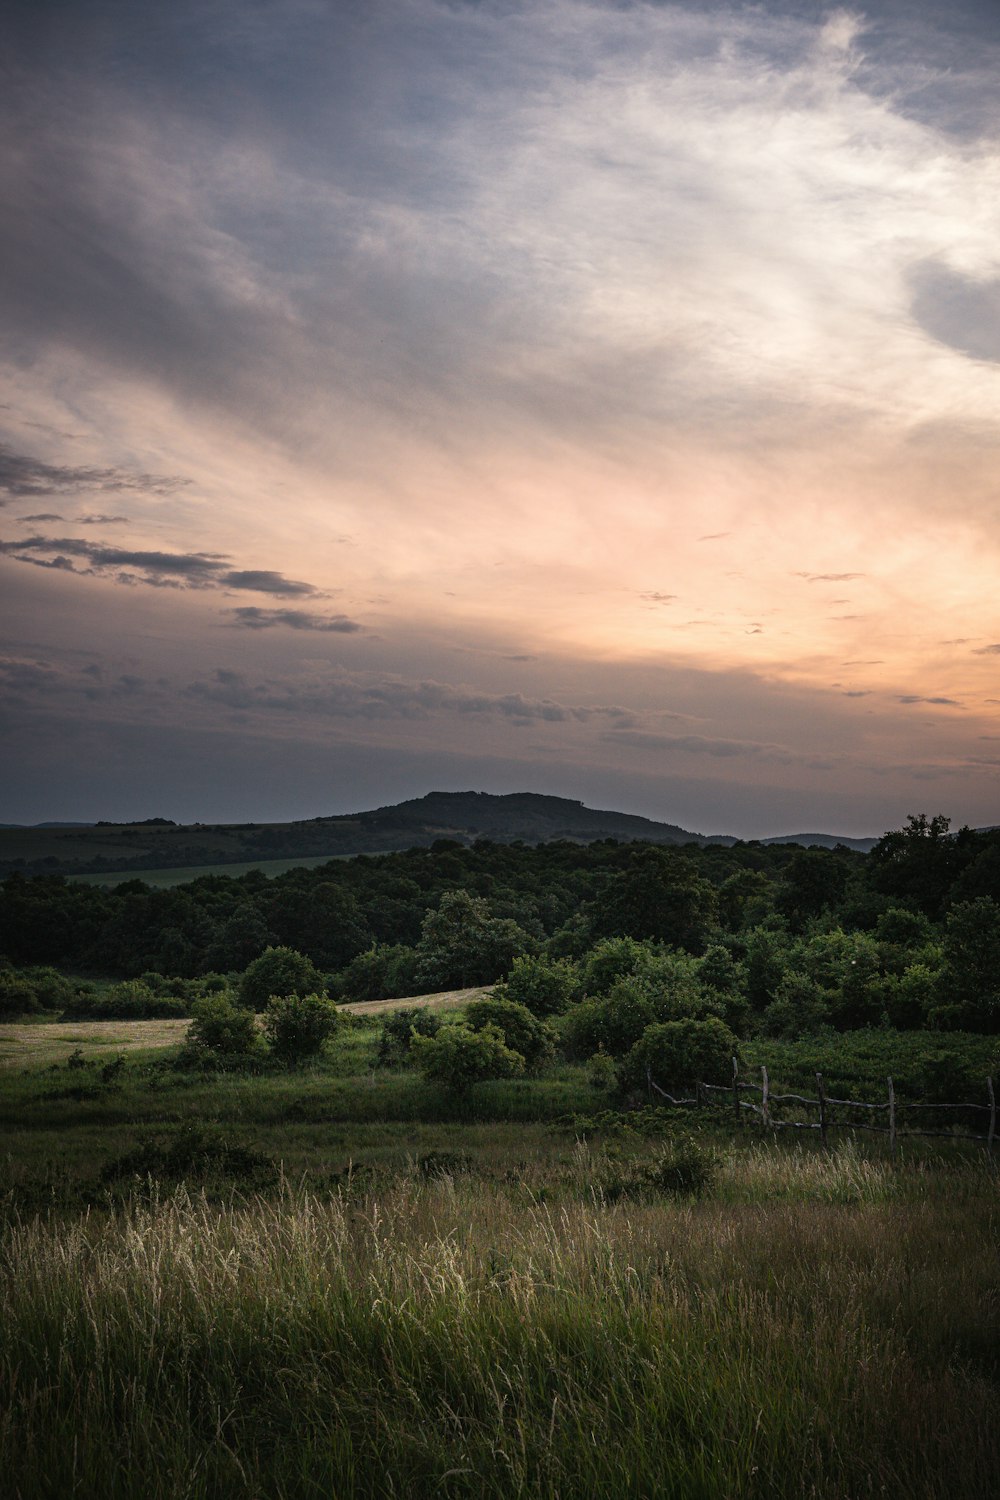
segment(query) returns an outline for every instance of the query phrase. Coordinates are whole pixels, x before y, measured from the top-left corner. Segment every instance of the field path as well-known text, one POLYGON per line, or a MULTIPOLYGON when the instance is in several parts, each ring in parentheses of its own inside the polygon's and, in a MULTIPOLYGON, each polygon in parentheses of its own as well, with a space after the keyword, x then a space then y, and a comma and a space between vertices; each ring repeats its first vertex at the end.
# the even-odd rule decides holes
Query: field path
MULTIPOLYGON (((175 1046, 180 1044, 190 1023, 189 1018, 133 1021, 107 1021, 25 1022, 0 1025, 0 1068, 37 1066, 48 1063, 61 1063, 78 1047, 85 1056, 175 1046)), ((447 1009, 459 1006, 490 992, 490 985, 404 998, 350 1003, 339 1008, 352 1014, 369 1015, 405 1007, 447 1009)))

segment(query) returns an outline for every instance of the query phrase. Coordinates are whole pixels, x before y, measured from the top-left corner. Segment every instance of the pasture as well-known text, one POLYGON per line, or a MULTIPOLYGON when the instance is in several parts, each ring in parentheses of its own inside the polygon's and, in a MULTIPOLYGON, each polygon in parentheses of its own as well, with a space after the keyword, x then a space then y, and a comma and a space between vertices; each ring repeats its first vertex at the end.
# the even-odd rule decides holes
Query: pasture
MULTIPOLYGON (((0 1329, 0 1468, 11 1496, 221 1500, 221 1496, 590 1500, 591 1496, 846 1500, 864 1496, 992 1498, 1000 1459, 1000 1197, 996 1172, 982 1148, 909 1142, 898 1152, 844 1134, 829 1150, 695 1113, 642 1130, 620 1122, 571 1127, 566 1116, 596 1109, 585 1067, 564 1064, 539 1077, 481 1084, 460 1104, 406 1069, 374 1069, 379 1016, 369 1004, 344 1025, 314 1068, 252 1075, 185 1072, 172 1065, 184 1021, 5 1027, 19 1060, 0 1075, 0 1116, 5 1132, 0 1329), (698 1166, 685 1188, 669 1163, 698 1166)), ((470 997, 450 992, 431 1001, 452 1009, 470 997)))

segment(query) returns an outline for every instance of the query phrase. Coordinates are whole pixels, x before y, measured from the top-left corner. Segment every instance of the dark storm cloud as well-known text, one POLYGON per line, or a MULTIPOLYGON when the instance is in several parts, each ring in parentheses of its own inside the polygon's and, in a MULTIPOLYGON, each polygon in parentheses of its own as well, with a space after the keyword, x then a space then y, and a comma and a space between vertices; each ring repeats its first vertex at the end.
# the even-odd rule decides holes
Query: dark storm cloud
POLYGON ((320 596, 321 591, 308 583, 289 579, 274 570, 232 570, 225 554, 200 552, 177 553, 106 546, 82 538, 48 537, 35 535, 15 540, 0 540, 0 555, 8 556, 14 561, 42 567, 112 578, 123 585, 143 584, 156 587, 210 588, 247 590, 281 597, 320 596), (80 560, 88 566, 74 567, 71 558, 80 560))
POLYGON ((239 626, 255 630, 269 629, 275 627, 286 627, 294 630, 336 633, 360 633, 364 628, 361 624, 344 615, 327 616, 314 612, 289 609, 266 609, 254 606, 233 608, 227 611, 239 626))
MULTIPOLYGON (((189 482, 185 478, 133 472, 118 468, 80 467, 50 464, 30 456, 13 452, 6 444, 0 444, 0 496, 7 497, 1 503, 13 498, 26 498, 88 490, 97 490, 115 493, 128 492, 163 496, 173 494, 189 482)), ((47 515, 44 519, 60 519, 47 515)), ((27 517, 23 519, 43 519, 39 517, 27 517)))

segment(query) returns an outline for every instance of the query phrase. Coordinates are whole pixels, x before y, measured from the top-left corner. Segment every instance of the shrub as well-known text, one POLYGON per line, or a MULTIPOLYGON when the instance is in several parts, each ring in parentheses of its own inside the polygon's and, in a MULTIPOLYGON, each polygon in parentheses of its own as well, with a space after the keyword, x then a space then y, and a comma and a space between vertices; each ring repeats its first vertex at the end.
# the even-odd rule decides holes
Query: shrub
POLYGON ((646 989, 633 977, 618 981, 610 995, 602 999, 581 1002, 566 1014, 562 1029, 564 1046, 571 1057, 585 1059, 601 1048, 614 1058, 624 1056, 656 1018, 652 1001, 646 989))
POLYGON ((700 1196, 712 1184, 718 1169, 718 1157, 712 1149, 704 1146, 688 1133, 677 1137, 650 1163, 639 1166, 626 1175, 614 1175, 605 1181, 603 1187, 604 1197, 611 1202, 624 1197, 643 1198, 659 1196, 700 1196))
POLYGON ((565 960, 550 960, 525 954, 514 959, 509 976, 495 988, 495 997, 508 1000, 525 1007, 536 1016, 544 1017, 558 1014, 565 1011, 570 1002, 576 983, 575 966, 565 960))
POLYGON ((209 1134, 200 1127, 185 1125, 173 1136, 148 1138, 129 1151, 107 1163, 101 1171, 100 1180, 109 1185, 137 1177, 171 1183, 176 1182, 225 1184, 236 1183, 259 1190, 272 1185, 278 1178, 278 1167, 272 1158, 243 1142, 209 1134))
POLYGON ((185 1038, 185 1052, 192 1058, 200 1054, 220 1058, 232 1058, 250 1054, 260 1045, 254 1011, 237 1004, 227 993, 203 997, 193 1003, 192 1012, 194 1018, 185 1038))
POLYGON ((383 1020, 376 1056, 376 1066, 395 1067, 404 1065, 411 1060, 411 1043, 413 1034, 432 1037, 437 1034, 441 1026, 440 1018, 426 1007, 411 1007, 392 1012, 383 1020))
POLYGON ((12 1020, 27 1015, 39 1013, 42 1009, 34 988, 29 981, 11 971, 5 971, 0 974, 0 1020, 12 1020))
POLYGON ((588 1059, 587 1070, 587 1081, 589 1086, 596 1091, 603 1092, 608 1092, 614 1089, 616 1084, 616 1072, 613 1059, 603 1050, 599 1050, 588 1059))
POLYGON ((263 1029, 276 1058, 287 1066, 300 1066, 309 1060, 318 1056, 338 1025, 338 1016, 335 1004, 327 997, 316 994, 275 996, 268 1001, 263 1022, 263 1029))
POLYGON ((33 966, 23 971, 23 977, 31 986, 41 1007, 47 1010, 63 1010, 76 994, 74 983, 50 966, 33 966))
POLYGON ((420 985, 417 971, 418 957, 414 948, 401 944, 379 944, 357 956, 340 972, 335 981, 336 993, 341 999, 364 1001, 405 997, 419 992, 420 985))
POLYGON ((619 1085, 624 1089, 644 1087, 649 1076, 662 1088, 670 1089, 702 1082, 722 1085, 730 1081, 732 1074, 732 1058, 738 1055, 739 1043, 733 1032, 717 1017, 702 1020, 684 1019, 649 1026, 618 1068, 619 1085))
POLYGON ((472 1002, 466 1008, 467 1025, 474 1031, 480 1032, 487 1027, 493 1027, 500 1032, 508 1048, 524 1057, 527 1068, 535 1069, 554 1052, 552 1030, 525 1006, 506 999, 493 996, 472 1002))
POLYGON ((321 977, 315 966, 308 957, 289 947, 269 947, 247 966, 240 981, 239 998, 243 1005, 255 1010, 263 1010, 271 998, 316 993, 321 987, 321 977))
POLYGON ((477 1082, 516 1076, 524 1071, 525 1064, 523 1056, 507 1047, 501 1033, 491 1025, 477 1032, 459 1022, 443 1026, 435 1037, 413 1036, 412 1049, 422 1071, 428 1080, 440 1083, 456 1094, 465 1094, 477 1082))
POLYGON ((592 998, 607 995, 618 980, 637 971, 649 956, 650 950, 647 944, 628 937, 602 939, 586 956, 581 965, 580 983, 585 996, 592 998))
POLYGON ((790 971, 785 974, 778 985, 775 998, 765 1009, 761 1018, 761 1031, 764 1036, 793 1040, 812 1035, 832 1022, 826 996, 818 984, 808 976, 797 971, 790 971))

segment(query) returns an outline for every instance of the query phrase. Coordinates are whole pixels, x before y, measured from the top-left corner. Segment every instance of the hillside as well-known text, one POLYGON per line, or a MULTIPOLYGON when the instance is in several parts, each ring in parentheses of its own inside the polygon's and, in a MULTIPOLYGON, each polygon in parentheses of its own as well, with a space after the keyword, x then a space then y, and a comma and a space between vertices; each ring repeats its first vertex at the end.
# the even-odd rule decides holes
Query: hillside
POLYGON ((587 808, 580 801, 528 793, 497 795, 475 792, 433 792, 422 797, 368 811, 285 823, 202 824, 178 825, 157 817, 130 824, 0 828, 0 875, 19 870, 29 873, 93 873, 205 866, 253 861, 376 853, 429 845, 443 838, 466 844, 484 838, 497 842, 539 843, 562 838, 583 843, 607 838, 668 844, 735 842, 723 836, 709 837, 635 815, 587 808))
MULTIPOLYGON (((281 823, 202 824, 180 825, 158 816, 129 824, 43 824, 33 827, 0 826, 0 876, 19 871, 30 873, 98 874, 125 871, 144 871, 381 853, 413 847, 426 847, 443 838, 467 845, 481 838, 500 843, 564 840, 585 843, 608 839, 666 844, 732 845, 739 840, 727 835, 706 835, 637 815, 589 808, 577 800, 532 793, 495 794, 472 792, 434 792, 397 804, 360 812, 281 823)), ((839 843, 866 852, 876 839, 851 839, 811 833, 775 837, 761 842, 811 844, 832 848, 839 843)))

